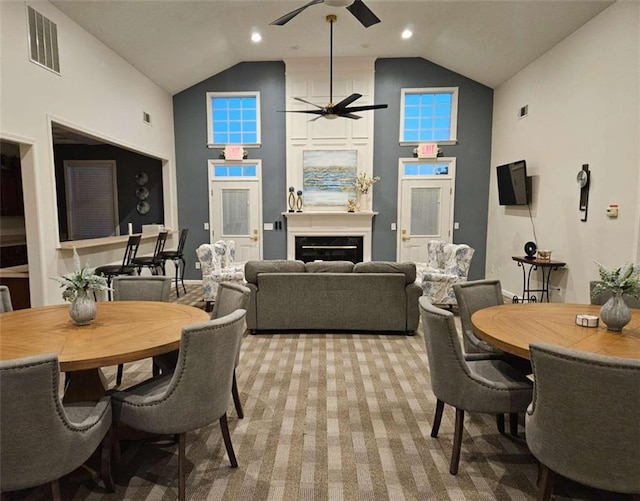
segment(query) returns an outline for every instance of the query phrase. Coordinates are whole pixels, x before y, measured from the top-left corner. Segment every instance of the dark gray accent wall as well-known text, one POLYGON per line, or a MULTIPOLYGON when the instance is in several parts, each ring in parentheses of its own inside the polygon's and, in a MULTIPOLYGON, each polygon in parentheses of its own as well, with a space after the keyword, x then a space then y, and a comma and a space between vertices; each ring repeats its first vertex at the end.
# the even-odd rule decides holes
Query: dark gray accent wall
MULTIPOLYGON (((400 93, 402 88, 425 87, 459 87, 458 120, 458 141, 456 145, 442 146, 444 155, 456 157, 457 171, 454 220, 460 223, 460 229, 454 231, 453 242, 468 243, 476 250, 470 272, 470 278, 484 278, 491 141, 493 91, 489 88, 421 58, 378 59, 375 68, 375 102, 389 104, 389 109, 365 113, 375 113, 374 158, 373 171, 383 179, 374 188, 374 210, 380 213, 374 218, 373 245, 373 259, 396 261, 396 232, 390 229, 391 222, 397 222, 398 158, 412 156, 413 147, 399 146, 400 93)), ((261 91, 262 147, 247 149, 249 158, 262 159, 263 177, 263 222, 283 221, 283 231, 264 231, 264 259, 286 258, 286 222, 280 213, 286 208, 286 157, 285 104, 285 66, 283 62, 241 63, 174 96, 174 115, 179 222, 181 228, 188 227, 190 231, 185 250, 187 279, 199 279, 201 274, 194 269, 195 249, 202 243, 210 241, 209 231, 203 229, 203 223, 208 221, 207 160, 219 158, 220 149, 207 149, 206 92, 261 91)))
POLYGON ((162 161, 111 145, 54 144, 54 155, 56 179, 56 193, 58 204, 58 215, 60 238, 61 242, 67 239, 66 198, 64 176, 64 160, 116 160, 116 169, 119 225, 120 234, 125 236, 128 232, 128 223, 133 223, 134 232, 142 232, 142 224, 164 224, 164 212, 162 166, 162 161), (145 171, 150 179, 146 185, 150 195, 146 199, 150 206, 149 212, 145 215, 138 214, 136 207, 139 201, 136 195, 136 172, 145 171))
POLYGON ((373 174, 381 177, 381 181, 374 186, 373 210, 379 213, 374 219, 372 259, 377 260, 396 260, 397 232, 391 230, 391 223, 397 221, 398 159, 404 157, 413 157, 413 146, 400 146, 399 137, 401 88, 439 87, 459 87, 458 102, 457 145, 442 145, 443 157, 456 157, 456 174, 454 219, 461 227, 453 233, 453 243, 466 243, 475 249, 469 276, 471 280, 485 277, 486 240, 491 148, 493 90, 483 85, 421 58, 377 59, 375 66, 375 103, 388 103, 388 109, 375 112, 374 133, 374 157, 373 174))
MULTIPOLYGON (((286 153, 285 114, 281 112, 285 107, 285 66, 283 61, 271 62, 255 62, 238 64, 173 96, 179 224, 181 228, 188 227, 190 231, 185 247, 186 271, 185 278, 198 279, 202 275, 193 267, 197 259, 195 250, 201 243, 210 243, 210 232, 204 229, 203 223, 209 221, 209 209, 207 160, 219 158, 220 148, 211 149, 207 147, 207 121, 206 92, 260 91, 261 104, 261 124, 262 144, 261 148, 247 148, 249 159, 262 159, 263 208, 263 222, 282 221, 286 197, 286 153)), ((263 258, 268 259, 286 258, 286 230, 276 231, 263 231, 263 258)))

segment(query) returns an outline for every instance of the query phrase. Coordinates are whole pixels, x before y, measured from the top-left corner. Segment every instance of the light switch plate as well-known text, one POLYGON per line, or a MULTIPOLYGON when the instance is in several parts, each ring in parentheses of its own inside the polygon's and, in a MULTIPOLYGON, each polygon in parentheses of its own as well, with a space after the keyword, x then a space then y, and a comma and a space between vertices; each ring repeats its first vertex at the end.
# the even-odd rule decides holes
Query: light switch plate
POLYGON ((209 230, 209 224, 208 222, 204 222, 204 230, 209 230))
POLYGON ((267 231, 271 231, 275 228, 274 227, 273 223, 264 223, 263 226, 263 230, 267 231))

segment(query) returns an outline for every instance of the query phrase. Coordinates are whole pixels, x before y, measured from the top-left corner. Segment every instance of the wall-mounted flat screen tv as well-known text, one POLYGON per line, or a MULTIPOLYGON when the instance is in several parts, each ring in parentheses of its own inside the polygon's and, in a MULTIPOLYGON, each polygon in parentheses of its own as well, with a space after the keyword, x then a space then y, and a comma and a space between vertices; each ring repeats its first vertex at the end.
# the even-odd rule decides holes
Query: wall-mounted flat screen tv
POLYGON ((526 160, 521 160, 502 165, 497 167, 497 177, 499 201, 499 205, 527 205, 531 200, 531 178, 527 178, 526 164, 526 160))

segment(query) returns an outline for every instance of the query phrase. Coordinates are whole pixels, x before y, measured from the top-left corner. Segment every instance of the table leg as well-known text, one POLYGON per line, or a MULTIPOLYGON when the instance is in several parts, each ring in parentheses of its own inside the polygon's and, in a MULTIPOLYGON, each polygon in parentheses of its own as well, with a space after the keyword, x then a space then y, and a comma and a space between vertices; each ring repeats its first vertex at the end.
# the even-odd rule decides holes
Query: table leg
POLYGON ((68 378, 62 402, 98 401, 104 396, 107 388, 106 379, 100 368, 67 372, 68 378))

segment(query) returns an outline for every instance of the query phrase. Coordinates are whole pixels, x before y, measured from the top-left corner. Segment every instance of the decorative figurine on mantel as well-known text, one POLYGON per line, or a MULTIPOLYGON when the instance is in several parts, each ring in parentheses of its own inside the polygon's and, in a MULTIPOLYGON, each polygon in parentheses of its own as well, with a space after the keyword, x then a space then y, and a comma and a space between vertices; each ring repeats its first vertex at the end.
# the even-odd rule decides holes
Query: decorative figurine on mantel
POLYGON ((296 201, 295 188, 292 186, 288 188, 288 204, 289 208, 288 212, 293 213, 296 205, 296 201))
POLYGON ((360 211, 367 211, 369 208, 369 194, 376 182, 380 180, 380 176, 371 177, 365 172, 361 172, 356 179, 357 209, 360 211))
POLYGON ((302 190, 298 190, 297 193, 296 204, 296 208, 297 208, 296 212, 302 212, 303 204, 303 200, 302 196, 303 194, 302 190))
POLYGON ((356 201, 353 199, 348 199, 348 201, 347 212, 351 213, 355 212, 356 206, 356 201))

